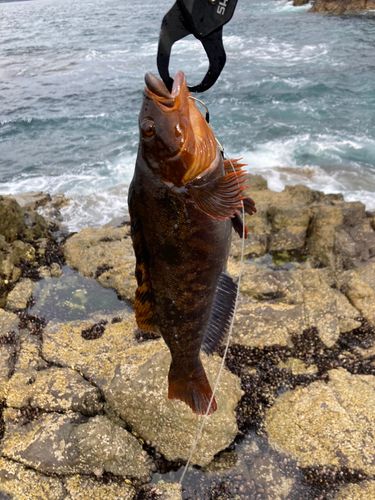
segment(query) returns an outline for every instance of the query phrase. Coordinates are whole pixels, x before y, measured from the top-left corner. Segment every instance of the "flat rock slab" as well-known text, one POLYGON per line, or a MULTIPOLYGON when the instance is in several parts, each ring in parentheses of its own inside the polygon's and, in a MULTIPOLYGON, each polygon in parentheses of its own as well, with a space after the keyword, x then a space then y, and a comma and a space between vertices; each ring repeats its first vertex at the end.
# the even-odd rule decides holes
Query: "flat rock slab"
POLYGON ((66 495, 62 483, 58 479, 45 476, 33 470, 27 468, 22 465, 15 462, 0 458, 0 494, 0 498, 4 498, 1 494, 5 495, 5 499, 14 500, 66 500, 66 495))
POLYGON ((360 267, 354 270, 350 270, 342 274, 340 278, 340 286, 347 295, 352 304, 357 308, 361 315, 369 322, 375 324, 375 260, 372 259, 360 267))
MULTIPOLYGON (((239 301, 233 332, 233 342, 253 347, 263 347, 275 344, 286 345, 292 345, 291 335, 300 334, 307 328, 317 327, 322 343, 331 348, 341 334, 360 327, 361 323, 356 320, 361 314, 359 310, 351 304, 346 296, 336 286, 335 276, 330 269, 297 269, 293 271, 283 271, 260 268, 247 263, 243 268, 243 272, 240 289, 245 297, 239 301)), ((352 272, 356 278, 361 271, 352 272)), ((372 297, 367 298, 366 306, 372 297)), ((366 262, 366 269, 371 265, 366 262)), ((370 288, 365 283, 363 288, 370 288)), ((374 296, 375 302, 375 292, 370 291, 374 296)))
POLYGON ((135 494, 135 490, 131 485, 124 483, 119 484, 115 483, 106 484, 102 484, 90 478, 84 476, 76 475, 64 480, 64 485, 69 496, 65 500, 132 500, 135 494))
MULTIPOLYGON (((169 351, 161 340, 153 343, 155 347, 159 343, 158 351, 150 357, 148 342, 139 346, 137 356, 141 358, 147 353, 146 361, 142 364, 128 364, 119 366, 109 388, 105 393, 108 402, 126 423, 142 438, 151 442, 169 460, 187 459, 200 427, 203 417, 194 414, 186 404, 180 401, 168 399, 168 373, 171 359, 169 351)), ((214 414, 208 417, 201 437, 192 458, 192 464, 206 465, 211 462, 215 454, 229 446, 238 432, 235 414, 235 408, 242 395, 240 380, 225 368, 222 373, 216 396, 218 410, 214 414)), ((207 357, 202 355, 202 361, 212 388, 214 385, 221 361, 219 357, 207 357)))
POLYGON ((130 348, 138 346, 134 336, 136 329, 135 317, 132 315, 124 321, 117 323, 103 325, 103 332, 97 334, 98 338, 87 339, 81 333, 94 325, 87 321, 62 323, 49 323, 43 333, 43 357, 49 361, 67 367, 72 367, 83 374, 102 389, 107 389, 114 375, 117 365, 124 363, 133 355, 130 348))
POLYGON ((68 414, 48 413, 40 415, 34 420, 27 422, 14 409, 6 409, 5 414, 6 429, 0 450, 4 457, 18 461, 42 473, 55 473, 60 475, 73 474, 90 474, 94 473, 99 476, 106 471, 127 477, 147 477, 152 466, 151 461, 135 437, 114 423, 104 416, 99 416, 89 419, 77 413, 68 414))
POLYGON ((264 302, 253 302, 244 300, 239 303, 236 314, 233 330, 232 343, 236 343, 251 347, 257 347, 261 348, 277 344, 284 346, 292 346, 291 336, 295 333, 302 332, 306 327, 304 320, 303 308, 302 304, 293 305, 282 303, 275 304, 264 302))
POLYGON ((4 311, 4 310, 0 308, 0 337, 4 335, 5 335, 11 331, 18 331, 18 327, 19 319, 17 315, 11 312, 4 311))
POLYGON ((78 411, 89 416, 94 415, 100 411, 102 407, 100 391, 86 380, 78 373, 72 369, 52 367, 41 371, 15 373, 8 384, 8 388, 7 405, 14 408, 24 408, 28 407, 37 408, 50 412, 54 411, 59 412, 78 411))
POLYGON ((375 443, 373 428, 375 420, 375 377, 371 375, 353 375, 341 368, 329 372, 329 383, 317 381, 304 388, 299 387, 280 396, 266 415, 266 428, 271 446, 282 452, 292 454, 302 462, 303 466, 326 465, 360 470, 370 475, 375 473, 374 449, 375 443))
POLYGON ((64 253, 67 264, 75 268, 80 273, 87 277, 95 277, 100 284, 108 288, 115 288, 119 294, 129 300, 134 300, 135 291, 137 286, 134 274, 135 264, 135 257, 129 232, 129 227, 125 226, 121 228, 86 228, 77 234, 68 239, 64 247, 64 253))

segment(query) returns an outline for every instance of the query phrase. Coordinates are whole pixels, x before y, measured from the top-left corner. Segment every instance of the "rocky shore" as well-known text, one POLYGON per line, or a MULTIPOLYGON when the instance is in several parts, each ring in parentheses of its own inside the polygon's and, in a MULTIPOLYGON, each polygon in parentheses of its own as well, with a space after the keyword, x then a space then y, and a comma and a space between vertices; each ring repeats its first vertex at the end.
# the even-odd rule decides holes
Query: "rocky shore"
MULTIPOLYGON (((311 13, 318 13, 338 15, 349 14, 360 14, 369 11, 375 11, 375 0, 312 0, 312 6, 308 12, 311 13)), ((293 2, 293 6, 301 6, 309 3, 311 0, 288 0, 293 2)))
MULTIPOLYGON (((246 220, 249 233, 246 243, 240 295, 230 350, 217 394, 218 411, 209 417, 181 491, 178 480, 201 421, 184 403, 167 400, 167 375, 170 357, 162 339, 137 329, 132 306, 136 285, 134 274, 135 261, 127 218, 118 218, 101 228, 87 228, 74 235, 62 232, 60 208, 70 200, 37 192, 14 197, 0 197, 0 499, 34 500, 123 499, 176 499, 341 500, 375 498, 375 212, 369 212, 361 202, 345 202, 340 194, 326 195, 303 186, 287 186, 282 193, 272 192, 263 177, 250 175, 251 195, 259 212, 246 220)), ((236 280, 240 269, 241 241, 234 233, 228 271, 236 280)), ((211 382, 215 379, 220 365, 220 353, 202 359, 211 382)))
POLYGON ((362 13, 367 11, 371 11, 375 10, 375 0, 315 0, 309 12, 314 13, 321 13, 338 15, 347 14, 357 14, 362 13))

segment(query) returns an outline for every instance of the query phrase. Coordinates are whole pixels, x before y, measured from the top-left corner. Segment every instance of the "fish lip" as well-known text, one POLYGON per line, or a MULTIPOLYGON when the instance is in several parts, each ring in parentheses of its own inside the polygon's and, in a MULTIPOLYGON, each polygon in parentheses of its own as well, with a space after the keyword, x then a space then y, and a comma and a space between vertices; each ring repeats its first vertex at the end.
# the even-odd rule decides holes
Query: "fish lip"
POLYGON ((166 99, 170 99, 172 98, 171 94, 168 90, 164 83, 160 79, 150 72, 145 73, 145 81, 147 90, 149 91, 156 96, 159 97, 166 99))
POLYGON ((146 86, 145 90, 148 95, 155 101, 160 105, 160 104, 168 108, 172 108, 176 105, 176 100, 185 89, 187 90, 186 78, 182 70, 178 70, 176 73, 171 94, 169 91, 161 79, 160 79, 150 72, 146 72, 145 79, 146 86))
POLYGON ((174 99, 175 98, 181 93, 181 90, 187 88, 186 82, 186 78, 182 70, 178 70, 175 75, 174 82, 173 80, 173 85, 171 95, 174 99))

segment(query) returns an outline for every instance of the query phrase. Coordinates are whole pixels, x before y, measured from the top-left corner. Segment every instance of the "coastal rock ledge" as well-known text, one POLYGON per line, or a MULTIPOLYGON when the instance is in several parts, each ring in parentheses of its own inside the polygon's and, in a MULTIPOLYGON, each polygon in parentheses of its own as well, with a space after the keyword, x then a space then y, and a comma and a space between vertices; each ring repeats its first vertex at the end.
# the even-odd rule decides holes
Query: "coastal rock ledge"
MULTIPOLYGON (((201 467, 188 470, 183 493, 177 483, 150 483, 152 474, 155 480, 178 480, 202 421, 183 402, 167 399, 167 377, 171 356, 162 338, 137 329, 133 306, 136 283, 134 276, 135 259, 126 218, 118 218, 101 228, 87 228, 76 234, 64 234, 36 212, 49 197, 41 192, 19 199, 0 197, 0 500, 181 500, 187 498, 287 500, 294 498, 315 498, 307 485, 310 471, 321 488, 320 471, 330 471, 344 480, 327 486, 325 499, 374 498, 375 454, 375 213, 359 202, 345 202, 341 194, 326 194, 301 186, 286 186, 282 192, 271 192, 262 176, 250 175, 251 195, 259 212, 245 221, 248 228, 238 306, 228 356, 216 394, 218 410, 208 418, 191 463, 201 467), (196 497, 192 488, 201 488, 196 497)), ((237 281, 240 267, 241 240, 234 234, 226 271, 237 281)), ((212 386, 219 370, 222 349, 215 356, 201 356, 212 386)))
MULTIPOLYGON (((319 13, 339 15, 346 14, 357 14, 366 11, 375 10, 375 0, 315 0, 312 7, 309 11, 311 13, 319 13)), ((293 4, 296 5, 301 5, 299 4, 293 4)))

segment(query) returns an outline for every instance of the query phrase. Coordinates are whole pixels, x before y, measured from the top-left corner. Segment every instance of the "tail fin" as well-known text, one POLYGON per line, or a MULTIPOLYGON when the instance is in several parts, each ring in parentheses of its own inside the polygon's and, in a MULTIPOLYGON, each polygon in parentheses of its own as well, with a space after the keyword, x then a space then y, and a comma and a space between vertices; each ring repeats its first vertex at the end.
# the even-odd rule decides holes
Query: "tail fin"
MULTIPOLYGON (((193 412, 202 415, 206 413, 212 395, 212 391, 202 364, 198 357, 193 368, 188 371, 172 360, 168 377, 169 383, 168 399, 177 399, 183 401, 191 408, 193 412)), ((208 414, 210 415, 216 411, 217 407, 215 398, 214 397, 208 414)))

